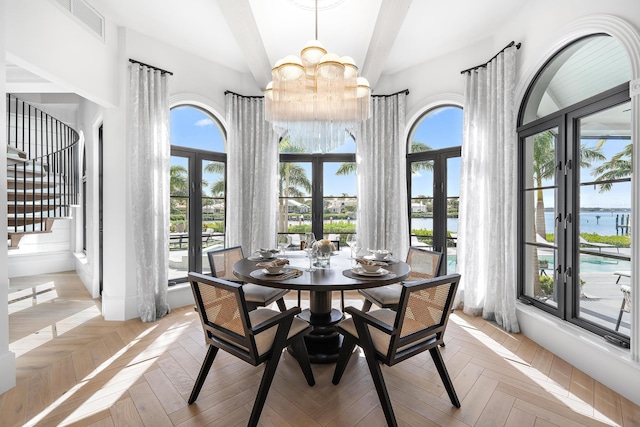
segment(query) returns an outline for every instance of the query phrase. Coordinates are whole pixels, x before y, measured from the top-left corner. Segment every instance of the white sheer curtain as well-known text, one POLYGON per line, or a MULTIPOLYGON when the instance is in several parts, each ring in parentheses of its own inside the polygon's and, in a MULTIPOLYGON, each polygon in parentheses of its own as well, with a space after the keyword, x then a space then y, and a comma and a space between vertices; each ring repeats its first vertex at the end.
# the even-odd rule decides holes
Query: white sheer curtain
POLYGON ((514 97, 516 58, 516 46, 507 49, 485 66, 466 74, 464 118, 464 139, 462 147, 462 166, 460 196, 460 216, 457 252, 458 271, 462 277, 458 299, 465 313, 472 315, 482 315, 485 319, 494 320, 506 331, 519 332, 515 309, 516 295, 516 251, 517 149, 517 138, 515 130, 516 111, 514 97))
POLYGON ((127 135, 129 151, 128 156, 130 174, 129 197, 129 206, 131 210, 133 237, 135 248, 136 278, 139 314, 143 322, 155 321, 171 311, 167 303, 168 275, 169 200, 170 124, 168 98, 168 74, 155 69, 137 64, 130 64, 130 74, 127 135))
POLYGON ((277 200, 278 138, 271 126, 264 118, 263 98, 242 96, 232 93, 226 93, 226 104, 228 132, 227 139, 227 195, 228 199, 226 236, 228 246, 241 245, 246 256, 261 247, 276 247, 277 200))
POLYGON ((356 138, 357 145, 356 154, 358 193, 357 235, 364 248, 388 249, 401 259, 405 258, 408 250, 409 242, 407 195, 405 117, 406 91, 393 95, 372 97, 372 117, 359 126, 356 138))

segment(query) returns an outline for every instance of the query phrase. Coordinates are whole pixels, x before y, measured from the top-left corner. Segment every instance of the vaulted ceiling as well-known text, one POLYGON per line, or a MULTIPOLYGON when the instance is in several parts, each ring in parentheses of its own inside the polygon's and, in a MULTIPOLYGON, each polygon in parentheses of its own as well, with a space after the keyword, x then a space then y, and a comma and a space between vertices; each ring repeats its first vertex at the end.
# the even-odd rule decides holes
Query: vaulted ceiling
MULTIPOLYGON (((277 60, 289 54, 298 54, 307 41, 314 39, 315 25, 315 0, 191 0, 171 1, 143 0, 86 0, 107 20, 242 72, 250 72, 262 88, 269 81, 271 68, 277 60)), ((492 36, 496 27, 501 25, 524 4, 527 0, 466 0, 450 1, 428 0, 318 0, 318 38, 329 52, 353 57, 360 68, 359 74, 369 79, 373 88, 381 74, 397 72, 466 46, 480 39, 492 36)))

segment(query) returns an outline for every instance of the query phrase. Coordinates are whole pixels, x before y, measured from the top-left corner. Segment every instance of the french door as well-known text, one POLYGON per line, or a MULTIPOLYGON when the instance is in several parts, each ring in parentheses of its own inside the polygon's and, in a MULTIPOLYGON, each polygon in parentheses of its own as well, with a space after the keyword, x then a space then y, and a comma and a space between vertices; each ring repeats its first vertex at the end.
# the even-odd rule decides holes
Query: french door
POLYGON ((443 264, 443 274, 455 272, 456 266, 456 253, 458 222, 459 186, 461 155, 461 147, 452 147, 439 150, 433 150, 409 154, 407 169, 410 199, 409 213, 410 217, 411 246, 424 246, 444 254, 446 260, 443 264))
MULTIPOLYGON (((355 233, 357 205, 355 163, 355 155, 350 153, 304 154, 282 153, 280 155, 278 233, 301 237, 306 232, 312 231, 317 239, 334 236, 344 243, 347 234, 355 233)), ((299 244, 296 239, 293 244, 299 244)))
POLYGON ((186 281, 188 272, 192 271, 210 273, 206 251, 224 247, 225 214, 226 155, 221 153, 215 153, 194 149, 173 146, 171 150, 170 171, 170 221, 169 254, 169 285, 186 281))

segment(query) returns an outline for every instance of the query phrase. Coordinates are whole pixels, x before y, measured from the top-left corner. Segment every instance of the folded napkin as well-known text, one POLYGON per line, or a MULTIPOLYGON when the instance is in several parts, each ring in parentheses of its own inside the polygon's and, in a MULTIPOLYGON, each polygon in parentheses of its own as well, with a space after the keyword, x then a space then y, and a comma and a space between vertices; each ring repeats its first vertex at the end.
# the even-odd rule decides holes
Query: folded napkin
POLYGON ((385 266, 388 264, 387 263, 371 260, 363 258, 358 258, 357 257, 356 262, 363 265, 367 265, 376 266, 374 265, 381 266, 385 266))
POLYGON ((289 260, 287 259, 276 259, 276 260, 268 262, 261 262, 256 264, 256 266, 264 268, 279 267, 289 264, 289 260))

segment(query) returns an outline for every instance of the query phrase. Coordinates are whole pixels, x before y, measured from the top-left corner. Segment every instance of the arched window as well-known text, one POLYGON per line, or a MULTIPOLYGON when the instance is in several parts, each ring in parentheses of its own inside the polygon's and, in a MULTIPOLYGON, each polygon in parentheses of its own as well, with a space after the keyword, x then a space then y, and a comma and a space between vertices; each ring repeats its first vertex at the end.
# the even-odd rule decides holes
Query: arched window
POLYGON ((630 271, 630 244, 628 223, 631 211, 631 111, 628 84, 631 77, 630 62, 623 48, 617 40, 607 35, 598 34, 577 40, 564 48, 547 62, 529 88, 520 110, 519 127, 519 197, 520 231, 519 295, 537 307, 603 336, 614 337, 624 343, 629 343, 630 320, 621 309, 627 277, 615 273, 630 271))
POLYGON ((457 237, 461 147, 462 143, 463 113, 462 108, 455 106, 442 106, 427 111, 416 123, 411 130, 407 143, 407 165, 410 200, 409 213, 410 217, 411 245, 416 246, 426 246, 447 254, 446 272, 454 272, 456 267, 456 259, 455 249, 457 237))
POLYGON ((226 191, 226 169, 225 134, 219 122, 210 114, 201 108, 189 105, 173 107, 170 114, 171 124, 170 201, 170 238, 169 243, 170 255, 169 276, 170 284, 186 281, 188 271, 210 272, 206 251, 224 247, 225 235, 226 191))

